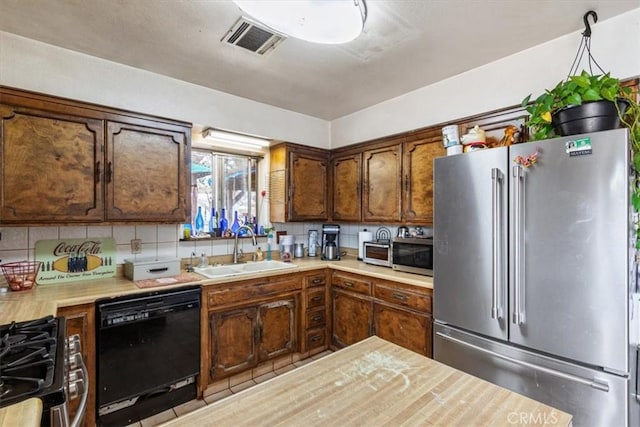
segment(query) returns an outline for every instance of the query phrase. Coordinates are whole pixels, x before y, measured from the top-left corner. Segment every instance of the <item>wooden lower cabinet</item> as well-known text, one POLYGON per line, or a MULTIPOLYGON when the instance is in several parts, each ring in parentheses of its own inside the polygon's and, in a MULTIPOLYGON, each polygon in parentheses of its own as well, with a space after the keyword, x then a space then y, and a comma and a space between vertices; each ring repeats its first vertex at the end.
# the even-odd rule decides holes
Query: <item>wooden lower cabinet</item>
POLYGON ((371 325, 372 319, 372 303, 371 298, 340 290, 334 287, 332 290, 332 322, 333 326, 332 341, 332 346, 337 349, 345 347, 365 339, 372 335, 371 325))
POLYGON ((297 346, 296 333, 297 329, 296 298, 292 297, 285 299, 279 299, 254 306, 217 313, 210 313, 209 318, 209 340, 211 352, 211 362, 209 371, 210 381, 214 381, 246 370, 255 367, 258 363, 278 357, 295 351, 297 346))
POLYGON ((258 307, 258 362, 269 360, 294 351, 296 326, 296 301, 293 298, 264 304, 258 307))
POLYGON ((374 334, 381 338, 421 354, 432 357, 432 320, 430 315, 417 313, 411 311, 390 306, 386 304, 378 303, 374 303, 374 334))
POLYGON ((210 375, 211 379, 217 379, 240 372, 250 368, 256 364, 256 341, 257 307, 251 307, 222 313, 215 313, 210 315, 210 323, 211 362, 210 375))
POLYGON ((330 327, 328 311, 329 307, 328 300, 328 288, 327 286, 329 274, 328 270, 325 269, 305 274, 304 281, 303 314, 303 324, 301 342, 301 353, 309 356, 323 351, 328 348, 328 334, 330 327))
POLYGON ((202 371, 204 375, 200 384, 202 391, 210 383, 253 368, 262 362, 299 351, 300 304, 303 277, 299 274, 280 276, 273 276, 262 279, 254 279, 203 288, 203 326, 207 332, 202 341, 202 371))
POLYGON ((374 334, 393 343, 427 356, 432 357, 432 290, 400 283, 350 273, 334 272, 332 278, 331 304, 332 308, 332 331, 331 348, 339 349, 362 340, 374 334))
MULTIPOLYGON (((88 426, 95 426, 95 403, 96 367, 95 328, 95 311, 94 304, 84 304, 75 306, 62 307, 58 309, 57 316, 66 317, 66 336, 79 335, 81 342, 83 359, 88 372, 88 383, 89 391, 83 425, 88 426)), ((76 414, 80 399, 75 399, 69 403, 70 419, 76 414)))

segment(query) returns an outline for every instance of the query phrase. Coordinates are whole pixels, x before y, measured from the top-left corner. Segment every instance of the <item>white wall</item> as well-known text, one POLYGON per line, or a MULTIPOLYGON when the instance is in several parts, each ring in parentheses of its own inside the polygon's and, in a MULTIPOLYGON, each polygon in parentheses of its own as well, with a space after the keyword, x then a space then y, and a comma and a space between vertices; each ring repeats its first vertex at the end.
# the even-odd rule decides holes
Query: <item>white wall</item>
MULTIPOLYGON (((513 105, 518 105, 526 95, 532 93, 536 96, 565 78, 569 71, 581 39, 581 31, 562 37, 453 77, 408 93, 335 120, 331 122, 331 146, 335 148, 436 124, 513 105)), ((592 54, 605 71, 610 71, 613 76, 624 79, 640 75, 640 9, 636 9, 608 20, 600 21, 593 27, 592 40, 592 54)))
POLYGON ((202 125, 209 126, 322 148, 330 148, 330 125, 327 121, 286 110, 146 71, 50 45, 4 32, 0 32, 0 85, 13 87, 176 119, 202 125))

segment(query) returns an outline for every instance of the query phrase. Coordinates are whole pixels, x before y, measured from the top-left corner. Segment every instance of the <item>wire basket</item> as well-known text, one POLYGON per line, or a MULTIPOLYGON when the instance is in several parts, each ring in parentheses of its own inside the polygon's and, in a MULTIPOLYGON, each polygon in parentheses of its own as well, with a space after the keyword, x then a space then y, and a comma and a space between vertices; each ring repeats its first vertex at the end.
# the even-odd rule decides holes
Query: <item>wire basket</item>
POLYGON ((21 261, 19 262, 6 263, 1 265, 0 266, 1 267, 6 281, 12 291, 18 291, 32 289, 36 284, 36 280, 40 267, 42 263, 38 261, 21 261))

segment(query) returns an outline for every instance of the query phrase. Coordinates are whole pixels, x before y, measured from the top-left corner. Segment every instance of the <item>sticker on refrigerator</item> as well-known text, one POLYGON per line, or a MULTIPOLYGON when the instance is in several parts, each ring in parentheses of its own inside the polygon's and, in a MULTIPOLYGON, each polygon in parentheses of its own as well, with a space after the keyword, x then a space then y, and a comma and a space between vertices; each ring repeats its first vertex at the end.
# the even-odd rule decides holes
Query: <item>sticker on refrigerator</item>
POLYGON ((573 140, 565 142, 566 152, 570 156, 578 156, 592 154, 592 148, 591 141, 589 137, 586 138, 573 140))

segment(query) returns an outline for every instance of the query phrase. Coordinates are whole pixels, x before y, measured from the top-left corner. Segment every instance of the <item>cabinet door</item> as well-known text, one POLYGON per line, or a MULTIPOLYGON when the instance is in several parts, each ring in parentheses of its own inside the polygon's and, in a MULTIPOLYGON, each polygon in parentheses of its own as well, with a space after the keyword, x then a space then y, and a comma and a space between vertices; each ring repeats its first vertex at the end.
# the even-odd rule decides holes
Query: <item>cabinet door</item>
POLYGON ((360 152, 356 154, 339 157, 335 157, 332 161, 333 187, 333 204, 332 219, 340 221, 360 221, 362 216, 361 209, 361 162, 362 156, 360 152))
POLYGON ((442 156, 447 153, 442 144, 442 133, 438 130, 434 130, 414 141, 406 142, 403 149, 403 211, 402 216, 404 222, 412 222, 420 224, 429 225, 433 223, 433 159, 442 156))
POLYGON ((295 314, 296 310, 296 306, 295 299, 290 299, 263 304, 259 306, 259 319, 258 336, 257 341, 259 342, 258 353, 258 361, 262 361, 293 352, 296 347, 296 318, 295 314))
POLYGON ((211 364, 210 371, 210 382, 223 377, 246 370, 256 365, 257 311, 256 306, 227 312, 210 314, 209 322, 210 326, 211 364))
POLYGON ((371 335, 372 302, 369 298, 365 298, 354 294, 343 292, 333 287, 332 292, 332 345, 338 348, 342 348, 365 339, 371 335))
POLYGON ((187 157, 187 135, 182 132, 119 123, 109 122, 107 126, 107 145, 108 151, 106 177, 107 191, 107 217, 111 220, 127 220, 184 222, 186 215, 187 166, 190 161, 187 157))
MULTIPOLYGON (((82 426, 95 426, 95 380, 96 376, 95 333, 95 311, 93 303, 82 305, 58 308, 57 315, 66 318, 66 336, 79 335, 81 342, 83 359, 88 373, 88 382, 89 392, 82 426)), ((69 401, 70 418, 73 418, 78 408, 80 401, 79 399, 69 401)))
POLYGON ((327 185, 327 172, 328 157, 300 152, 292 151, 290 161, 290 184, 289 188, 290 194, 289 215, 289 219, 294 221, 315 220, 325 220, 328 218, 327 185))
POLYGON ((102 180, 102 165, 104 129, 102 121, 80 117, 59 114, 33 109, 0 105, 0 154, 2 174, 0 190, 0 218, 3 223, 61 223, 102 221, 104 214, 104 200, 102 180))
POLYGON ((401 200, 401 168, 402 161, 401 152, 401 143, 387 147, 365 151, 363 155, 363 174, 364 178, 363 203, 363 221, 401 221, 401 212, 400 208, 401 200))
POLYGON ((384 339, 421 354, 432 357, 432 321, 430 315, 420 314, 378 303, 374 305, 374 330, 376 335, 384 339))

